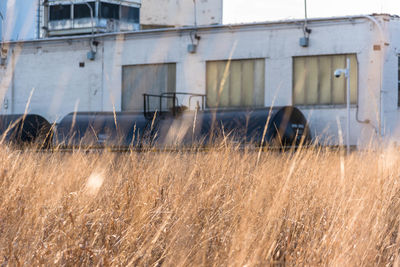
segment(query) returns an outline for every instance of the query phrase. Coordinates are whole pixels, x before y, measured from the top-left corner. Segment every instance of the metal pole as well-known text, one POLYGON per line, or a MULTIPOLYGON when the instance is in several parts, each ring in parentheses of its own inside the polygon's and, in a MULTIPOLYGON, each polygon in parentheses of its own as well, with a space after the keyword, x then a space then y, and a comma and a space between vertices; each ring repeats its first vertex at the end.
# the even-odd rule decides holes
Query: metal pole
POLYGON ((41 9, 40 4, 40 0, 38 0, 37 5, 38 5, 37 8, 37 39, 40 39, 40 28, 41 20, 40 7, 41 9))
POLYGON ((196 0, 193 0, 194 4, 194 25, 197 29, 197 5, 196 0))
POLYGON ((347 82, 347 105, 347 120, 346 139, 347 153, 349 156, 350 152, 350 66, 350 58, 347 58, 347 63, 345 75, 347 82))
POLYGON ((2 21, 2 24, 1 31, 2 29, 1 34, 1 43, 3 46, 4 39, 3 41, 4 31, 4 17, 2 13, 1 12, 0 10, 0 17, 2 21))
POLYGON ((1 36, 0 53, 0 65, 3 66, 5 65, 5 55, 3 54, 4 52, 4 29, 5 31, 4 22, 4 17, 2 13, 0 11, 0 17, 2 21, 1 32, 1 36))
POLYGON ((85 3, 88 7, 90 11, 91 21, 91 25, 92 37, 93 39, 94 31, 94 14, 93 9, 89 3, 85 2, 85 3))
POLYGON ((305 18, 303 28, 304 37, 307 38, 310 32, 308 32, 308 21, 307 6, 307 0, 304 0, 304 6, 305 18))
POLYGON ((308 19, 307 8, 307 0, 304 0, 304 4, 305 14, 305 23, 304 27, 307 28, 308 19))

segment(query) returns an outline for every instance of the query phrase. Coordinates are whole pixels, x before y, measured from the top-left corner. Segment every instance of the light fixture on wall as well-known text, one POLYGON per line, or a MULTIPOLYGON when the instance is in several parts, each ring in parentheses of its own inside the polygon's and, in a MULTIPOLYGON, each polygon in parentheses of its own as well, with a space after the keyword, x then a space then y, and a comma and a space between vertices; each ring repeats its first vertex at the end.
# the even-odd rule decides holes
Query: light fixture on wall
POLYGON ((193 0, 194 10, 194 26, 195 30, 190 32, 191 45, 190 43, 187 48, 187 49, 189 53, 193 54, 197 52, 197 48, 199 44, 199 42, 201 38, 197 33, 197 9, 196 0, 193 0))
POLYGON ((201 39, 201 37, 197 34, 197 30, 193 31, 191 31, 190 34, 191 43, 189 44, 187 48, 189 53, 193 54, 197 52, 197 48, 201 39))

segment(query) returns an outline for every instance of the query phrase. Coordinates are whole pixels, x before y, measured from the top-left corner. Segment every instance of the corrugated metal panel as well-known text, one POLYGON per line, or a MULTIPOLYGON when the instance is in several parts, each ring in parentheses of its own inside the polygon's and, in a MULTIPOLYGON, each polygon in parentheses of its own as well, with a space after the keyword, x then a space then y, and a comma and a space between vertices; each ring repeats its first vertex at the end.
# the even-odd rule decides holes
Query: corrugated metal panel
POLYGON ((257 107, 264 106, 265 84, 265 59, 243 59, 245 60, 219 61, 211 61, 207 62, 207 76, 206 80, 207 92, 207 105, 211 107, 257 107))
POLYGON ((346 81, 344 76, 334 79, 333 74, 336 69, 341 69, 346 68, 346 59, 350 57, 351 65, 350 81, 351 85, 351 103, 354 104, 357 102, 358 78, 358 66, 356 56, 355 54, 345 54, 341 55, 330 55, 318 56, 296 57, 294 58, 293 67, 294 73, 293 96, 293 101, 295 105, 301 105, 340 104, 345 104, 346 100, 346 81))
MULTIPOLYGON (((160 94, 166 92, 174 92, 176 89, 176 63, 169 63, 167 64, 155 64, 143 65, 123 66, 122 75, 122 111, 143 111, 143 94, 160 94)), ((151 107, 158 107, 160 103, 156 103, 157 99, 151 99, 150 102, 151 107)))

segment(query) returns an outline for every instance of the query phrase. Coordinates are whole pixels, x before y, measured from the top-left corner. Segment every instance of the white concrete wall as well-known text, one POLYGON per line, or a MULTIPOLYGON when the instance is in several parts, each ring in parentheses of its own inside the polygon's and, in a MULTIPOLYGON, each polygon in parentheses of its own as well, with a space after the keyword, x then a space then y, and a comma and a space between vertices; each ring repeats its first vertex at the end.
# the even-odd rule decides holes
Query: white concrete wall
MULTIPOLYGON (((23 113, 32 88, 35 88, 29 106, 29 112, 42 115, 51 121, 57 121, 76 108, 80 111, 104 111, 121 110, 121 102, 122 66, 127 65, 172 62, 177 63, 176 91, 205 93, 206 83, 206 62, 211 60, 259 58, 265 58, 265 105, 283 106, 292 104, 292 57, 297 56, 357 53, 359 78, 358 89, 359 93, 358 102, 359 107, 358 118, 362 120, 369 120, 371 123, 361 123, 356 120, 356 106, 351 107, 351 144, 365 144, 378 133, 380 100, 380 61, 382 54, 386 54, 383 83, 388 92, 383 101, 387 121, 393 121, 388 128, 393 133, 398 124, 397 97, 397 57, 392 56, 398 52, 375 51, 373 46, 380 42, 377 26, 368 20, 357 19, 342 21, 313 21, 309 26, 313 31, 310 37, 310 47, 301 48, 298 43, 302 33, 301 24, 281 24, 202 28, 198 30, 201 40, 196 54, 187 53, 187 46, 190 42, 190 29, 182 30, 149 31, 135 33, 103 36, 96 39, 100 42, 96 61, 86 60, 86 54, 89 50, 89 39, 85 37, 60 40, 45 40, 37 42, 24 42, 22 49, 14 44, 10 47, 6 68, 0 69, 0 96, 9 103, 6 110, 2 104, 2 113, 23 113), (79 62, 85 62, 85 68, 79 68, 79 62)), ((314 136, 319 136, 325 141, 335 144, 339 143, 338 124, 345 135, 346 110, 344 106, 300 106, 308 119, 314 136)), ((392 20, 381 23, 391 29, 392 39, 397 37, 398 21, 392 20)), ((398 49, 400 41, 396 40, 388 49, 398 49)), ((394 136, 400 140, 400 135, 394 136)))
MULTIPOLYGON (((150 25, 166 25, 181 26, 194 25, 194 0, 142 0, 141 17, 141 24, 150 25)), ((196 0, 196 4, 197 24, 199 25, 222 24, 223 0, 196 0)))
POLYGON ((398 104, 398 100, 399 94, 398 90, 399 82, 399 73, 398 75, 399 67, 400 43, 400 23, 390 23, 385 25, 384 32, 384 42, 388 45, 385 45, 384 55, 383 84, 382 103, 384 103, 383 108, 384 113, 383 120, 383 130, 387 140, 396 142, 400 145, 400 112, 398 104))

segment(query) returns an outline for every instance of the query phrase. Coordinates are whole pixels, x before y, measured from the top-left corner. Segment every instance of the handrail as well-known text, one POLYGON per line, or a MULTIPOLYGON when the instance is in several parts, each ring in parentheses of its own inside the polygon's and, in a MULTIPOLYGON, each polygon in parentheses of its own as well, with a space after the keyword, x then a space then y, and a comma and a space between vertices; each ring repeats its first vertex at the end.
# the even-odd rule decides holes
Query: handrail
POLYGON ((205 105, 206 95, 202 94, 193 93, 181 92, 165 92, 158 95, 156 94, 143 94, 143 111, 145 118, 149 119, 153 119, 153 114, 158 110, 150 111, 150 97, 160 98, 159 99, 159 109, 158 111, 161 116, 163 112, 163 99, 172 99, 173 101, 172 111, 172 115, 175 116, 178 108, 179 106, 179 100, 177 96, 182 95, 186 95, 190 96, 189 99, 189 107, 191 107, 191 104, 192 98, 199 97, 203 98, 202 99, 202 105, 201 107, 203 111, 205 109, 205 105))
POLYGON ((171 95, 171 94, 175 96, 176 98, 176 95, 189 95, 189 109, 191 106, 191 102, 192 98, 197 97, 201 97, 202 99, 202 110, 206 109, 205 108, 205 104, 206 96, 205 94, 192 93, 182 92, 164 92, 166 93, 162 93, 161 96, 167 95, 171 95))

